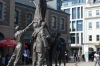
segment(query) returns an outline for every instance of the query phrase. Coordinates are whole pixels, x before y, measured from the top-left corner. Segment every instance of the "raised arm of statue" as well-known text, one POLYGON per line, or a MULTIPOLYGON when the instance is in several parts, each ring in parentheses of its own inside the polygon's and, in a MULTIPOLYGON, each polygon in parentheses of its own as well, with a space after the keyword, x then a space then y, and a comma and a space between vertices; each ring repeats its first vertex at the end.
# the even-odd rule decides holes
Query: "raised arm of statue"
POLYGON ((25 32, 28 28, 29 30, 29 27, 35 22, 32 21, 26 28, 21 31, 25 32))

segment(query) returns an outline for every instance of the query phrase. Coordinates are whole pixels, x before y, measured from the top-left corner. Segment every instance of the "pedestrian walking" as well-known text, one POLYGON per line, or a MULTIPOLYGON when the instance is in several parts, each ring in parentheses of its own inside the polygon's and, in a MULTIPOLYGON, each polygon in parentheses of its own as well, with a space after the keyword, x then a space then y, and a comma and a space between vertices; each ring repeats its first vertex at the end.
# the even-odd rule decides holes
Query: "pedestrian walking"
POLYGON ((80 63, 80 51, 78 51, 78 54, 77 59, 80 63))
POLYGON ((98 52, 96 50, 96 53, 94 55, 94 66, 96 66, 96 65, 98 62, 98 66, 100 66, 100 61, 98 52))
POLYGON ((74 55, 74 62, 78 61, 77 60, 77 58, 78 54, 77 51, 74 50, 73 57, 74 55))

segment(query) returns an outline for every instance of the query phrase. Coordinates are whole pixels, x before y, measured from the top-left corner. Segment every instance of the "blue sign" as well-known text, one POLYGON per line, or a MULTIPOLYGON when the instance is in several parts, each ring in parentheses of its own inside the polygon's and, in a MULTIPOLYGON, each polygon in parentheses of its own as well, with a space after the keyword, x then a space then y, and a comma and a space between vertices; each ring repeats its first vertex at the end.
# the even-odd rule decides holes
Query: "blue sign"
POLYGON ((71 44, 71 40, 69 38, 68 43, 71 44))

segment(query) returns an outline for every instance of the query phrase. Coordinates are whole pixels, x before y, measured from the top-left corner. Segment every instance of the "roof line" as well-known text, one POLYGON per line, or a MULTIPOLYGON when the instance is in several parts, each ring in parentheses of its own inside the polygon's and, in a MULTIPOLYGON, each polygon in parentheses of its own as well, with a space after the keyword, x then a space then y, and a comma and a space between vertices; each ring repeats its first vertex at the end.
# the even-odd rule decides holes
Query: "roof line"
POLYGON ((35 9, 35 7, 30 6, 17 2, 15 2, 15 4, 28 8, 35 9))
MULTIPOLYGON (((15 2, 15 4, 28 8, 35 9, 37 8, 27 5, 21 3, 15 2)), ((49 10, 55 11, 60 13, 65 14, 69 16, 71 15, 62 11, 57 10, 50 8, 46 8, 49 10)))

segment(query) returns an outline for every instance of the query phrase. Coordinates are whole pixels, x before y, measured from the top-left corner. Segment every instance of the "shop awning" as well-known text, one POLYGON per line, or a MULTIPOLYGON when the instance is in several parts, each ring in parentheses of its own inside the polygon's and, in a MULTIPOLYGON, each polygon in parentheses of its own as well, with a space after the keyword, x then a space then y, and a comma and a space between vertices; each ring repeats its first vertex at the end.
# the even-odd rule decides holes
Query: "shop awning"
MULTIPOLYGON (((17 44, 16 40, 15 40, 12 38, 5 38, 5 39, 0 41, 0 46, 3 47, 7 47, 10 48, 8 47, 15 48, 17 44)), ((27 48, 29 47, 25 44, 24 47, 27 48)))
POLYGON ((5 38, 5 39, 0 41, 0 45, 3 47, 15 47, 17 43, 13 38, 5 38))

